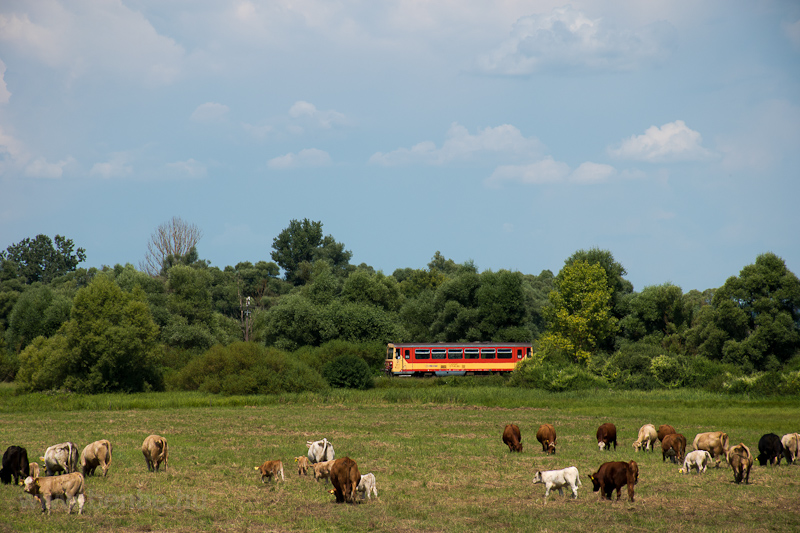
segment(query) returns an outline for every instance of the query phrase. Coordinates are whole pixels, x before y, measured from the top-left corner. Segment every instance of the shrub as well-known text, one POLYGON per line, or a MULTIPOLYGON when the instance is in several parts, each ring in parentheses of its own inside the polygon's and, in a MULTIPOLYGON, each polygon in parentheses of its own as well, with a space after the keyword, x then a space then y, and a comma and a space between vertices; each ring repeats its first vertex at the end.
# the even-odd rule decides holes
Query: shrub
POLYGON ((355 355, 345 354, 334 359, 326 364, 323 368, 322 374, 330 385, 337 388, 367 389, 373 387, 373 379, 368 364, 361 358, 355 355))
POLYGON ((508 386, 541 389, 553 392, 557 392, 569 390, 583 390, 608 387, 608 382, 601 377, 595 375, 581 366, 575 365, 562 366, 539 362, 534 359, 525 359, 511 375, 508 386))

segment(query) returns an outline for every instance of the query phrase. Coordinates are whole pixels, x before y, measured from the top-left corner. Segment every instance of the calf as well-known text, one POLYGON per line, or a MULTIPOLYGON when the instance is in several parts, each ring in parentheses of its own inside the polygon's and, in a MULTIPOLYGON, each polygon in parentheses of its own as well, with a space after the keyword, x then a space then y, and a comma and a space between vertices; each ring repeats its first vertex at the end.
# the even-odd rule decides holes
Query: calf
POLYGON ((261 466, 254 467, 254 469, 260 472, 261 479, 262 483, 266 483, 274 478, 276 482, 279 474, 282 481, 285 481, 282 461, 277 460, 263 462, 261 466))
POLYGON ((331 473, 330 477, 337 503, 348 502, 355 503, 356 499, 357 490, 361 477, 356 462, 348 457, 344 457, 334 461, 331 469, 331 473))
POLYGON ((44 461, 47 476, 52 476, 59 472, 69 473, 76 472, 78 467, 78 451, 76 445, 71 442, 65 442, 48 447, 42 460, 44 461))
POLYGON ((2 459, 2 468, 0 468, 0 479, 3 484, 10 484, 13 476, 15 486, 20 483, 20 479, 26 479, 30 474, 30 470, 27 453, 27 450, 23 447, 12 445, 7 448, 4 453, 2 459))
POLYGON ((554 427, 550 424, 544 424, 539 427, 536 436, 537 440, 542 444, 543 452, 550 454, 556 454, 556 433, 554 427))
POLYGON ((693 446, 694 450, 705 450, 709 452, 712 458, 716 458, 716 467, 719 468, 722 459, 726 458, 728 449, 728 435, 723 432, 707 432, 698 434, 693 441, 693 446))
POLYGON ((771 433, 762 436, 758 444, 759 454, 757 458, 761 466, 766 466, 767 464, 774 465, 779 465, 784 453, 780 437, 777 434, 771 433))
POLYGON ((708 462, 711 461, 712 457, 708 451, 704 450, 694 450, 686 455, 682 469, 678 471, 687 475, 692 468, 697 468, 698 474, 706 472, 708 462))
POLYGON ((371 493, 375 493, 374 494, 377 499, 378 495, 376 485, 376 480, 374 474, 370 473, 362 476, 358 484, 357 489, 361 499, 371 499, 371 493))
POLYGON ((783 452, 788 464, 792 464, 800 454, 800 434, 796 433, 791 433, 783 436, 781 440, 783 447, 783 452))
POLYGON ((662 441, 662 463, 669 456, 672 462, 681 462, 684 460, 686 445, 686 438, 681 434, 667 434, 662 441))
POLYGON ((306 456, 299 456, 294 459, 298 466, 298 475, 307 475, 307 471, 311 466, 306 456))
POLYGON ((112 456, 112 445, 107 439, 99 440, 87 445, 83 450, 81 456, 81 465, 83 476, 93 475, 97 467, 100 466, 104 477, 106 477, 112 456))
POLYGON ((150 435, 143 441, 142 448, 142 452, 147 464, 148 470, 158 472, 161 463, 163 461, 166 473, 168 458, 168 445, 166 439, 158 435, 150 435))
POLYGON ((510 452, 522 452, 523 448, 521 441, 522 440, 520 430, 518 426, 514 424, 510 424, 505 426, 502 438, 503 442, 508 446, 510 452))
POLYGON ((331 472, 331 467, 333 466, 334 460, 312 464, 314 471, 314 477, 317 482, 321 479, 324 479, 326 484, 330 478, 331 472))
POLYGON ((630 503, 634 501, 634 485, 638 483, 638 465, 635 461, 625 462, 604 462, 596 473, 588 475, 593 484, 593 492, 600 492, 600 499, 610 499, 613 492, 616 488, 618 501, 620 498, 620 491, 623 486, 627 485, 629 499, 630 503))
POLYGON ((79 507, 78 514, 82 514, 85 501, 85 487, 83 475, 79 472, 75 472, 68 474, 43 478, 26 477, 23 490, 38 499, 41 503, 43 512, 51 513, 51 499, 62 499, 68 506, 68 513, 71 514, 77 497, 79 507))
POLYGON ((636 452, 640 451, 643 446, 645 450, 654 451, 654 444, 657 439, 657 432, 653 424, 646 424, 640 428, 637 439, 632 446, 636 452))
POLYGON ((611 423, 604 423, 597 429, 596 435, 598 446, 601 451, 605 449, 610 451, 610 445, 613 443, 615 451, 617 446, 617 434, 615 425, 611 423))
POLYGON ((544 497, 544 503, 546 503, 548 495, 553 488, 557 489, 560 495, 563 495, 563 487, 569 486, 572 489, 573 499, 577 499, 577 487, 582 486, 577 468, 573 466, 561 470, 541 471, 537 471, 533 479, 533 484, 541 483, 545 484, 546 491, 544 497))
POLYGON ((669 425, 661 425, 658 429, 657 434, 657 438, 661 443, 666 435, 678 433, 673 426, 669 425))
POLYGON ((749 475, 753 462, 752 454, 747 446, 742 443, 729 449, 727 456, 727 462, 732 466, 734 477, 734 482, 739 485, 744 478, 745 484, 749 484, 749 475))
POLYGON ((33 462, 29 463, 29 476, 32 477, 37 478, 35 477, 40 477, 40 467, 38 463, 36 462, 33 462))

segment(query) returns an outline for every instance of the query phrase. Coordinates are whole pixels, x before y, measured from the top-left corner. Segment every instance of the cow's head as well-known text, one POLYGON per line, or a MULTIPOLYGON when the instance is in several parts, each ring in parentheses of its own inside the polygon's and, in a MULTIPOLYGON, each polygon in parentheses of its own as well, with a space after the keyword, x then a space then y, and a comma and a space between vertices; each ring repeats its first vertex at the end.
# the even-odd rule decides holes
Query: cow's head
POLYGON ((535 475, 534 474, 533 482, 534 484, 539 483, 543 483, 542 475, 541 471, 537 471, 535 475))
POLYGON ((604 450, 606 445, 606 443, 602 440, 601 439, 598 443, 598 447, 600 451, 604 450))
POLYGON ((547 440, 546 439, 545 444, 547 448, 547 453, 550 454, 555 454, 556 452, 555 441, 551 441, 547 440))
POLYGON ((596 473, 588 475, 593 485, 593 491, 595 492, 599 491, 600 487, 600 483, 597 477, 598 472, 596 472, 596 473))
POLYGON ((39 478, 35 478, 28 476, 24 481, 24 492, 34 495, 39 494, 40 485, 39 478))

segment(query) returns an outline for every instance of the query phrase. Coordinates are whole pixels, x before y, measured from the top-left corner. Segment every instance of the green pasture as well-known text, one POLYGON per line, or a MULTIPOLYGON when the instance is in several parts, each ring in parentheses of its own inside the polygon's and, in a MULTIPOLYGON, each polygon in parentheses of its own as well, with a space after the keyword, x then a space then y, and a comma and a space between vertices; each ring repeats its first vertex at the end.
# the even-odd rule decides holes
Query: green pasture
POLYGON ((602 529, 617 531, 800 531, 800 465, 753 466, 749 485, 734 485, 730 467, 712 468, 705 474, 680 475, 676 464, 662 461, 661 453, 634 453, 631 445, 643 423, 671 424, 691 442, 698 431, 725 430, 733 443, 745 442, 757 455, 757 440, 765 433, 800 432, 800 398, 755 399, 690 391, 549 393, 500 387, 451 387, 442 382, 413 380, 366 391, 339 391, 324 395, 226 397, 187 393, 81 396, 69 394, 16 395, 12 387, 0 387, 0 449, 14 444, 26 447, 31 460, 37 460, 47 446, 69 440, 81 448, 91 441, 107 437, 115 447, 108 477, 88 477, 85 514, 68 516, 63 502, 54 502, 52 517, 42 516, 36 503, 17 486, 0 486, 0 531, 233 531, 444 531, 588 531, 602 529), (337 505, 327 486, 297 474, 293 457, 306 454, 305 441, 326 437, 334 444, 337 457, 349 456, 357 462, 361 473, 375 473, 380 498, 355 505, 337 505), (640 464, 640 478, 634 502, 628 502, 625 489, 621 501, 600 501, 587 478, 603 461, 632 459, 640 464), (552 492, 546 506, 543 502, 544 486, 531 484, 535 470, 578 466, 583 483, 577 500, 552 492), (169 471, 149 474, 140 450, 143 439, 154 432, 169 441, 169 471), (269 458, 283 460, 287 481, 263 485, 253 468, 269 458), (619 445, 616 451, 599 452, 594 435, 598 424, 611 421, 618 427, 619 445), (553 423, 559 436, 556 456, 545 456, 534 435, 541 423, 553 423), (500 439, 504 425, 513 422, 522 428, 524 453, 512 455, 500 439))

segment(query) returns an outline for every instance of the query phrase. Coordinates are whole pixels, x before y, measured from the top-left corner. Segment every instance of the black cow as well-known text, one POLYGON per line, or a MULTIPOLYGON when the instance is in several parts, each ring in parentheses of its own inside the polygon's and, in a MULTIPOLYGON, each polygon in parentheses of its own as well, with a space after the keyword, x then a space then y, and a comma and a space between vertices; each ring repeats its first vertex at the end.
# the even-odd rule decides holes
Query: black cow
POLYGON ((780 464, 781 459, 783 456, 783 447, 780 437, 773 433, 762 435, 758 444, 759 454, 757 458, 761 466, 764 466, 768 464, 775 465, 780 464))
POLYGON ((9 446, 3 455, 2 462, 2 469, 0 469, 0 480, 5 484, 10 484, 13 475, 15 485, 18 484, 20 477, 24 480, 30 475, 28 458, 26 449, 18 446, 9 446))

